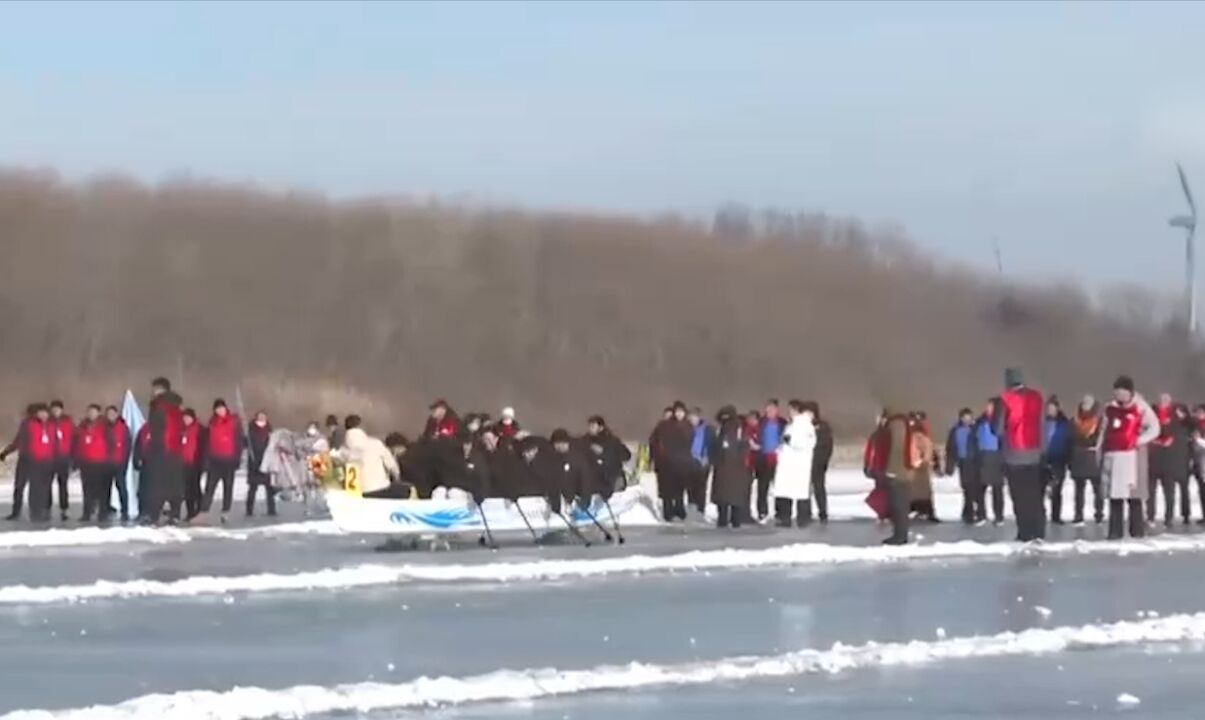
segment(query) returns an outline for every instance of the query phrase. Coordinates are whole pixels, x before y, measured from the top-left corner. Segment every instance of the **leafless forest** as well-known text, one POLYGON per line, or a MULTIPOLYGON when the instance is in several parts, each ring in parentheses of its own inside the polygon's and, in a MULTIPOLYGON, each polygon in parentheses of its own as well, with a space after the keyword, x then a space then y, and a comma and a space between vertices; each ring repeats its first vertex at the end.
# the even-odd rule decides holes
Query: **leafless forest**
POLYGON ((535 426, 580 425, 587 414, 601 412, 627 437, 641 436, 665 403, 678 397, 711 409, 726 401, 750 408, 770 396, 816 398, 842 434, 858 435, 880 405, 919 407, 943 417, 965 404, 978 404, 998 387, 1005 365, 1020 365, 1037 386, 1072 397, 1090 389, 1103 394, 1117 371, 1132 372, 1145 389, 1193 392, 1203 387, 1200 365, 1140 291, 1116 291, 1097 304, 1076 287, 1004 286, 991 277, 939 263, 913 248, 898 232, 867 230, 856 222, 818 215, 721 209, 712 222, 543 214, 394 201, 334 202, 321 197, 185 181, 149 187, 118 178, 71 185, 48 173, 0 173, 0 321, 3 325, 2 428, 10 431, 25 402, 62 396, 77 413, 87 401, 114 402, 128 385, 143 393, 152 375, 169 375, 199 411, 240 384, 249 409, 263 407, 290 424, 329 412, 362 412, 374 430, 416 430, 432 397, 446 397, 460 408, 492 411, 511 403, 535 426))

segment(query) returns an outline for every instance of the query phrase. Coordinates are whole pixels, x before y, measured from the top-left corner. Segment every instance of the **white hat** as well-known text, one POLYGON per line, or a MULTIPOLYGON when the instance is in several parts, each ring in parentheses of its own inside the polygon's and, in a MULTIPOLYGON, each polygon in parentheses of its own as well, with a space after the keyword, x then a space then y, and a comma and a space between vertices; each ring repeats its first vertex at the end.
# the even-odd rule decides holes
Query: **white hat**
POLYGON ((503 418, 512 420, 515 419, 515 411, 513 407, 504 407, 501 412, 501 417, 503 418))

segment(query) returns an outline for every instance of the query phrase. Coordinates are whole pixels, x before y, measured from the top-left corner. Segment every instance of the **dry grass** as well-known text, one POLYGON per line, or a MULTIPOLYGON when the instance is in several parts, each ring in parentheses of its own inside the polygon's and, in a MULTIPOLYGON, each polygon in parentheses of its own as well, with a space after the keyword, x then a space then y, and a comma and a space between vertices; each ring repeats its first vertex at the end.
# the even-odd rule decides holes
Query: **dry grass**
POLYGON ((5 329, 0 400, 16 413, 30 399, 61 396, 73 406, 115 400, 127 385, 142 390, 154 374, 171 376, 199 411, 240 383, 249 409, 265 407, 283 422, 297 423, 329 413, 363 413, 375 429, 416 429, 431 398, 447 397, 462 409, 513 406, 536 427, 579 426, 587 415, 601 411, 627 436, 640 437, 664 403, 678 397, 712 408, 726 401, 749 407, 770 396, 815 398, 845 434, 859 434, 882 403, 920 407, 943 416, 996 390, 1004 365, 1020 365, 1038 386, 1067 395, 1104 388, 1118 371, 1132 372, 1146 388, 1194 392, 1203 386, 1197 362, 1173 333, 1154 327, 1141 298, 1114 296, 1105 316, 1076 288, 1007 287, 966 270, 939 267, 894 233, 817 215, 767 216, 751 226, 725 222, 723 231, 673 219, 645 222, 620 218, 369 202, 337 204, 311 195, 282 195, 197 182, 146 187, 116 178, 72 186, 45 174, 0 173, 0 321, 5 329))

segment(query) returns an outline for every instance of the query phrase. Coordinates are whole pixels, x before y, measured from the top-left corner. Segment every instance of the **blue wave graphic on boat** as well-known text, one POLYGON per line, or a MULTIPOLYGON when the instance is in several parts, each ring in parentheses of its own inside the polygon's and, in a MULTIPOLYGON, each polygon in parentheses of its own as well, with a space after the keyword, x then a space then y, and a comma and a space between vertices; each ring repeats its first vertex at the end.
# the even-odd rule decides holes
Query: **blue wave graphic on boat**
POLYGON ((441 529, 448 529, 456 527, 473 526, 480 525, 480 518, 476 510, 465 509, 450 509, 423 513, 404 510, 396 510, 390 514, 390 522, 394 524, 411 526, 416 525, 441 529))

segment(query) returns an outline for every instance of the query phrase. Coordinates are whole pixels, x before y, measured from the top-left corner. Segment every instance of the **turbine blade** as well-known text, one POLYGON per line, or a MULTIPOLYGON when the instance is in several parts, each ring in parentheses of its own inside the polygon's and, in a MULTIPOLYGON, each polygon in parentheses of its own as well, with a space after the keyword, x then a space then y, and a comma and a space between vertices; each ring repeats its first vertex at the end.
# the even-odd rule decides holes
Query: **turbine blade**
POLYGON ((1177 169, 1180 181, 1190 209, 1191 215, 1195 223, 1197 212, 1195 202, 1193 197, 1185 174, 1181 165, 1177 162, 1177 169))

